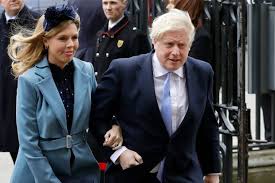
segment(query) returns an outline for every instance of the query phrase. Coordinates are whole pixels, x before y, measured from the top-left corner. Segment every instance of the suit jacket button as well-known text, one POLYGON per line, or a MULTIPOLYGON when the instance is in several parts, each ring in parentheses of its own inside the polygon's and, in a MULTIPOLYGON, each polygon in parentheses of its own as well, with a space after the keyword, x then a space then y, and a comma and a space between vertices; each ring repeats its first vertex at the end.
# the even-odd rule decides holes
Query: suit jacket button
POLYGON ((109 53, 106 53, 106 57, 109 57, 109 53))
POLYGON ((99 53, 96 53, 96 57, 99 57, 99 53))

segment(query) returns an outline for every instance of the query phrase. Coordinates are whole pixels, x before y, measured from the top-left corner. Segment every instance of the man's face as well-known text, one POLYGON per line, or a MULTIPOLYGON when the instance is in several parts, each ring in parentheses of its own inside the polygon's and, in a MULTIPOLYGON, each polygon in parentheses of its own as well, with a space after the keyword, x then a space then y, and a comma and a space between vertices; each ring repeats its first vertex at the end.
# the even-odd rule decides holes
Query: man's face
POLYGON ((156 40, 153 40, 153 42, 156 54, 158 59, 159 59, 160 63, 163 67, 169 71, 173 71, 178 69, 179 68, 186 62, 190 48, 189 39, 185 30, 183 28, 182 30, 170 31, 165 32, 162 36, 156 40))
POLYGON ((123 14, 126 7, 126 2, 125 4, 124 0, 102 0, 102 5, 105 15, 107 19, 113 22, 117 21, 118 19, 122 17, 123 14))
POLYGON ((13 16, 17 15, 22 8, 24 4, 23 0, 0 0, 1 5, 4 7, 5 11, 8 15, 13 16))

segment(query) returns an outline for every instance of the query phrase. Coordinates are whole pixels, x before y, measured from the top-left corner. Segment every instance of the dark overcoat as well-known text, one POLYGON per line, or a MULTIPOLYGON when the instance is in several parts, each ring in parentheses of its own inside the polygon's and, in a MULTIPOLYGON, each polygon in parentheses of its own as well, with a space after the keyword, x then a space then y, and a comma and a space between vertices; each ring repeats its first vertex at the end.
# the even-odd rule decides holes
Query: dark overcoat
POLYGON ((0 151, 16 152, 18 148, 18 142, 15 116, 16 96, 17 81, 16 81, 11 73, 11 61, 8 56, 7 51, 7 47, 9 43, 9 37, 22 27, 33 28, 36 20, 39 16, 39 14, 30 10, 25 6, 20 12, 17 17, 13 22, 13 20, 8 23, 6 21, 5 13, 3 12, 0 18, 0 151))

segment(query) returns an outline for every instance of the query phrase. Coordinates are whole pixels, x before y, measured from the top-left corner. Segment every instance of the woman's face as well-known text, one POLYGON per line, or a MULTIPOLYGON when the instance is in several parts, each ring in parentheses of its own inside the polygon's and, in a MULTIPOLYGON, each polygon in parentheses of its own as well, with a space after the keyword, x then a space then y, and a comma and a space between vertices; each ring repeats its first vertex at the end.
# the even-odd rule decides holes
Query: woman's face
POLYGON ((48 60, 49 62, 58 66, 63 69, 67 63, 69 63, 73 58, 79 46, 78 35, 78 31, 77 26, 73 23, 71 23, 63 28, 62 31, 61 31, 54 36, 50 38, 45 38, 44 40, 44 44, 47 49, 48 47, 48 60))

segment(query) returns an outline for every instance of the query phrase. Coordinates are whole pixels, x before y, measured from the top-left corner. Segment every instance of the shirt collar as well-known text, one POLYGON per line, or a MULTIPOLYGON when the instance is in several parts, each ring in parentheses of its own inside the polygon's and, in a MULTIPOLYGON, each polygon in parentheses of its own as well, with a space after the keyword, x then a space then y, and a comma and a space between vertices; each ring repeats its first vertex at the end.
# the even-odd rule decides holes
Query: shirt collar
POLYGON ((17 18, 17 14, 16 16, 9 16, 5 11, 6 22, 7 24, 9 20, 12 20, 17 18))
POLYGON ((63 78, 67 76, 73 75, 74 71, 74 65, 72 60, 71 62, 70 62, 62 69, 56 65, 51 63, 49 63, 49 66, 52 73, 54 79, 55 78, 57 80, 61 80, 63 78))
POLYGON ((123 19, 125 15, 123 13, 122 17, 117 20, 118 21, 113 22, 109 21, 108 24, 108 30, 112 29, 115 25, 116 25, 123 19))
MULTIPOLYGON (((153 59, 153 69, 154 77, 159 77, 164 75, 168 73, 169 71, 164 68, 160 63, 159 58, 158 60, 157 56, 155 52, 153 55, 152 61, 153 59)), ((184 78, 184 70, 182 65, 181 67, 174 71, 172 72, 174 73, 179 76, 179 77, 184 78)))

